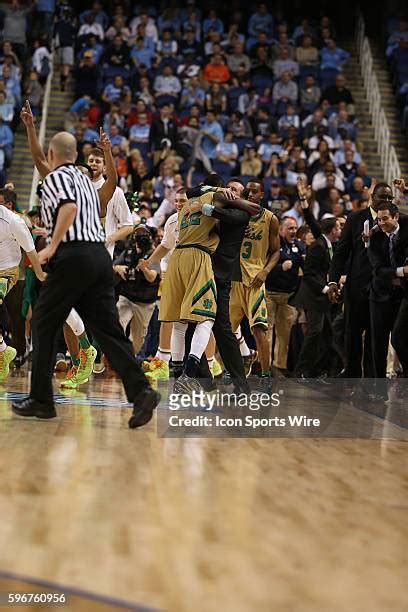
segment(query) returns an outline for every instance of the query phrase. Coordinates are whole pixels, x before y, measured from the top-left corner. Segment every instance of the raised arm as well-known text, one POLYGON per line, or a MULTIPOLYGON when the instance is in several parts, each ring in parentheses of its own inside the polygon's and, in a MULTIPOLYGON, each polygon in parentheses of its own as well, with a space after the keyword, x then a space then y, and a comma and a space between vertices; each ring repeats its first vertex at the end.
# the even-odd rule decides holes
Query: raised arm
POLYGON ((112 153, 111 144, 109 138, 102 128, 100 128, 100 140, 94 143, 104 151, 106 174, 107 177, 105 183, 98 190, 101 205, 100 210, 100 217, 103 218, 106 216, 106 212, 107 206, 113 195, 117 186, 118 177, 112 153))
POLYGON ((44 178, 51 170, 44 152, 39 142, 34 123, 34 119, 30 105, 27 99, 20 113, 20 117, 26 128, 29 147, 33 161, 41 177, 44 178))
POLYGON ((319 224, 315 218, 310 208, 312 192, 311 188, 307 184, 305 180, 300 177, 297 182, 297 187, 298 193, 303 215, 306 222, 309 226, 314 238, 316 239, 323 235, 319 224))

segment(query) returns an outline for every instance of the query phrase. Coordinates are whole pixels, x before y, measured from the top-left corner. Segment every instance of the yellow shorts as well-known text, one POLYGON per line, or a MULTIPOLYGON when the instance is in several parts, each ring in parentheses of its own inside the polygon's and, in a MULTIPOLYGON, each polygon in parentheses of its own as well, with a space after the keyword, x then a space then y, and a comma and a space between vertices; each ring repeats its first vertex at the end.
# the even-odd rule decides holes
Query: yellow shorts
POLYGON ((261 326, 268 329, 267 314, 267 309, 265 297, 265 286, 263 285, 259 288, 255 289, 244 285, 242 282, 232 282, 230 297, 230 317, 232 329, 235 332, 245 315, 248 319, 250 328, 257 326, 261 326))
POLYGON ((163 284, 159 313, 159 320, 170 322, 180 321, 189 322, 201 322, 207 320, 214 320, 216 315, 216 289, 210 254, 192 247, 183 249, 175 249, 170 259, 163 284))
POLYGON ((4 298, 18 281, 19 279, 19 266, 3 270, 0 270, 0 299, 4 298))

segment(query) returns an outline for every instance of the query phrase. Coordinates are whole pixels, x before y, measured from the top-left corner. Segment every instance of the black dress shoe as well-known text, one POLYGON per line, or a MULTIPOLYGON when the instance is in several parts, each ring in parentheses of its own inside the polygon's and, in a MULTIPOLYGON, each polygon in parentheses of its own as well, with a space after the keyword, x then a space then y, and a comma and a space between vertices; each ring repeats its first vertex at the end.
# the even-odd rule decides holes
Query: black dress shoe
POLYGON ((36 400, 29 397, 21 401, 17 401, 12 403, 12 409, 13 413, 19 416, 26 417, 36 417, 42 419, 48 419, 53 418, 57 416, 54 406, 52 403, 39 402, 36 400))
POLYGON ((153 411, 159 403, 161 398, 160 394, 152 389, 148 388, 141 392, 134 404, 133 413, 128 422, 129 428, 135 428, 140 427, 146 424, 152 419, 153 411))

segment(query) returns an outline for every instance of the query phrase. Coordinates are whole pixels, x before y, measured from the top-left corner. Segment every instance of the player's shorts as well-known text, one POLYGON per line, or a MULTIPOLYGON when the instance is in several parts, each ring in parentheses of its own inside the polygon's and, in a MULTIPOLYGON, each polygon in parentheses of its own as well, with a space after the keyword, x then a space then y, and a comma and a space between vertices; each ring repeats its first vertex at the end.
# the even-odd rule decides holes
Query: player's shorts
POLYGON ((18 281, 19 277, 19 267, 18 266, 4 270, 0 270, 0 300, 3 300, 4 298, 18 281))
POLYGON ((268 328, 267 313, 267 309, 265 297, 265 286, 263 285, 257 289, 245 286, 242 282, 232 282, 230 297, 230 317, 232 330, 235 332, 245 315, 248 320, 250 328, 257 326, 268 328))
POLYGON ((216 312, 216 288, 211 259, 209 254, 197 248, 191 247, 187 248, 176 248, 170 259, 163 284, 159 313, 159 320, 165 322, 174 322, 178 321, 189 322, 200 322, 208 320, 215 320, 216 312))

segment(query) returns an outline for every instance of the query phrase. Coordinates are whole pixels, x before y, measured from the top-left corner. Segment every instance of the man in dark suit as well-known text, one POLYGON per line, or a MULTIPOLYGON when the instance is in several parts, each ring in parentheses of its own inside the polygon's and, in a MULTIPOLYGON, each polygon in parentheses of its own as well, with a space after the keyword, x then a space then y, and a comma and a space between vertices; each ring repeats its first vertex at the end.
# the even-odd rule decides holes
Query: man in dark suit
POLYGON ((343 373, 344 377, 357 378, 362 377, 362 364, 364 360, 364 375, 369 377, 373 375, 370 335, 369 292, 372 270, 362 238, 365 221, 371 230, 376 223, 377 209, 381 201, 392 201, 393 196, 391 187, 385 183, 378 183, 373 190, 372 201, 369 207, 355 212, 348 217, 336 248, 329 272, 329 288, 328 297, 334 304, 338 300, 340 276, 347 275, 347 280, 344 291, 345 331, 345 345, 346 365, 343 373), (363 360, 363 336, 365 332, 364 352, 363 360))
POLYGON ((327 297, 329 288, 327 284, 328 273, 333 255, 333 244, 339 240, 341 229, 339 221, 333 217, 323 220, 321 224, 322 235, 311 244, 307 251, 304 268, 304 273, 299 290, 294 299, 293 304, 304 308, 306 312, 307 324, 307 330, 296 368, 296 375, 305 378, 319 376, 328 370, 327 365, 332 361, 333 353, 332 339, 333 339, 331 313, 332 307, 327 297))
POLYGON ((149 147, 155 156, 154 161, 157 162, 157 155, 165 148, 176 149, 178 138, 178 129, 174 120, 171 116, 171 108, 169 104, 163 104, 160 109, 160 117, 153 120, 150 131, 149 138, 149 147))
POLYGON ((377 208, 377 223, 380 230, 371 237, 368 252, 368 257, 373 269, 373 276, 370 288, 370 305, 374 371, 375 377, 380 378, 385 378, 388 347, 390 332, 392 344, 402 365, 404 376, 408 376, 408 217, 400 217, 397 206, 392 203, 384 203, 377 208))

